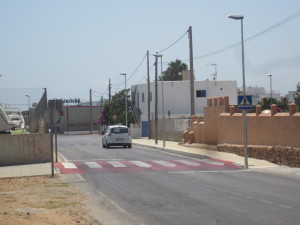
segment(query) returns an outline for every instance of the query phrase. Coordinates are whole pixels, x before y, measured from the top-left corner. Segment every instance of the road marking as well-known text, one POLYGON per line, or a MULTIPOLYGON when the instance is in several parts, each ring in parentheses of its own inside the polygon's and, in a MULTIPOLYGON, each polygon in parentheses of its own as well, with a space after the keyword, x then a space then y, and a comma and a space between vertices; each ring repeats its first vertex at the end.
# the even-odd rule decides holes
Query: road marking
POLYGON ((84 164, 85 164, 90 168, 102 168, 102 166, 95 162, 84 162, 84 164))
POLYGON ((174 167, 177 165, 167 162, 168 161, 163 161, 159 160, 157 161, 152 161, 155 163, 168 167, 174 167))
POLYGON ((108 163, 114 167, 128 167, 122 163, 118 161, 107 161, 107 163, 108 163))
POLYGON ((129 161, 129 162, 134 164, 140 167, 149 168, 151 167, 151 165, 140 161, 129 161))
POLYGON ((196 159, 199 161, 211 164, 216 165, 220 165, 220 166, 224 165, 224 163, 216 161, 215 161, 208 159, 196 159))
POLYGON ((269 204, 273 204, 273 202, 267 200, 261 199, 259 201, 269 204))
POLYGON ((86 181, 81 174, 76 174, 76 175, 82 182, 86 182, 86 181))
POLYGON ((70 162, 62 162, 62 165, 67 169, 76 169, 77 167, 74 163, 70 162))
POLYGON ((286 205, 278 204, 279 207, 282 207, 288 209, 292 209, 292 207, 286 205))
POLYGON ((200 163, 193 162, 188 160, 174 160, 176 161, 187 165, 194 166, 200 166, 200 163))
POLYGON ((61 161, 65 161, 65 162, 69 161, 62 153, 58 152, 58 156, 63 160, 61 161))

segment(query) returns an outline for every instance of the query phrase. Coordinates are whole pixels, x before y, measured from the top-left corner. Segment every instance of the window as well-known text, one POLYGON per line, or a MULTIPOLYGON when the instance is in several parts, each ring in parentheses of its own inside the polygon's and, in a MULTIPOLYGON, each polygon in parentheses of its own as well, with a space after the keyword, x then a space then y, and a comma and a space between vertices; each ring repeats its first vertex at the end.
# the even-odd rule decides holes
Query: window
POLYGON ((197 90, 196 93, 196 97, 206 97, 206 90, 197 90))
POLYGON ((142 94, 142 102, 146 101, 145 100, 145 97, 143 92, 142 94))
POLYGON ((111 129, 111 133, 117 134, 120 133, 128 133, 128 128, 116 127, 118 128, 113 128, 111 129))

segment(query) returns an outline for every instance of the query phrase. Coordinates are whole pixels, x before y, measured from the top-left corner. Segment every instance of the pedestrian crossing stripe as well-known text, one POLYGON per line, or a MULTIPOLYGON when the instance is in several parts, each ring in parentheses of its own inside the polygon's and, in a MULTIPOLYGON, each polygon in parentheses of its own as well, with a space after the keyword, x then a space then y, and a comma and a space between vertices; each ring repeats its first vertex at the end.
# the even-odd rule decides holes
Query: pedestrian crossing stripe
POLYGON ((63 162, 62 165, 67 169, 76 169, 77 167, 74 163, 70 162, 63 162))
POLYGON ((151 165, 140 161, 129 161, 129 162, 134 164, 140 167, 149 168, 151 167, 151 165))
POLYGON ((124 167, 128 167, 122 163, 118 161, 108 161, 106 162, 112 165, 112 166, 117 168, 124 167))
POLYGON ((55 163, 55 168, 60 170, 62 174, 75 173, 84 173, 107 172, 115 172, 138 171, 152 171, 175 170, 212 170, 235 169, 239 169, 243 167, 230 162, 208 158, 206 159, 198 159, 190 160, 186 159, 178 160, 159 160, 145 161, 133 160, 129 161, 115 160, 87 161, 79 161, 67 162, 55 163))

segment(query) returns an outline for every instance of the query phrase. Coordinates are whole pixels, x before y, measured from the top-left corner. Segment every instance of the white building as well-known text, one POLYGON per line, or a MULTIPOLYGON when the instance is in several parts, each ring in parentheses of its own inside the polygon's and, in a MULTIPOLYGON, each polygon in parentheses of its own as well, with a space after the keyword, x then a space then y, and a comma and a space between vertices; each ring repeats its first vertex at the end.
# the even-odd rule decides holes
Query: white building
MULTIPOLYGON (((246 88, 246 95, 251 95, 252 97, 252 105, 257 105, 258 102, 261 101, 263 97, 268 98, 270 98, 271 96, 271 91, 267 92, 264 87, 253 86, 249 86, 247 87, 246 88)), ((272 97, 273 99, 280 100, 280 92, 279 92, 272 90, 272 97)), ((239 89, 240 91, 241 94, 243 89, 242 87, 239 89)))
POLYGON ((288 91, 288 102, 295 103, 295 101, 296 91, 288 91))
MULTIPOLYGON (((165 118, 189 118, 191 115, 190 90, 190 83, 189 79, 184 81, 163 81, 164 105, 164 112, 165 118)), ((195 110, 195 115, 202 114, 203 116, 203 110, 207 103, 207 98, 223 96, 229 96, 230 105, 237 105, 237 81, 212 81, 206 80, 204 81, 195 81, 194 84, 195 110)), ((145 127, 148 127, 148 83, 133 85, 131 87, 131 97, 133 108, 138 120, 142 127, 142 133, 145 134, 145 127)), ((154 120, 155 112, 155 82, 150 82, 150 120, 154 120)), ((158 118, 162 119, 162 81, 158 81, 158 118)))

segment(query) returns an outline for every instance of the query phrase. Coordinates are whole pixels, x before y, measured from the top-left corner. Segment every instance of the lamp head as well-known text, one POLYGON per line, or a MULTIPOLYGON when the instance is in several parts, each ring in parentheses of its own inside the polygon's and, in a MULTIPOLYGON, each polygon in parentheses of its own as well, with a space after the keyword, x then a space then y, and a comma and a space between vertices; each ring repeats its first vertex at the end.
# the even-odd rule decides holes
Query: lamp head
POLYGON ((237 20, 241 20, 245 17, 242 15, 238 15, 230 14, 228 17, 228 18, 237 20))
POLYGON ((162 57, 162 55, 160 54, 155 54, 152 56, 158 57, 162 57))

